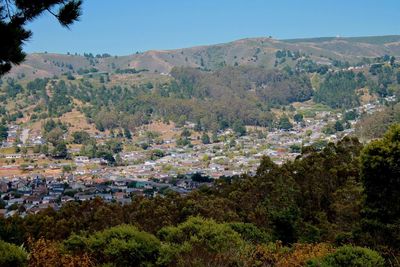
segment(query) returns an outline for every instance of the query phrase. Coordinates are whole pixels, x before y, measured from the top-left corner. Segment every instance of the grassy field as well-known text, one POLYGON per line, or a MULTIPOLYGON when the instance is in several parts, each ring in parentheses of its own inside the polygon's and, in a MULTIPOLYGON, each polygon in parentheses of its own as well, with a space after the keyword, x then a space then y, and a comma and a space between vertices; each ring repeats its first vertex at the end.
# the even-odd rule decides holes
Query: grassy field
POLYGON ((0 148, 0 154, 11 154, 15 153, 15 148, 11 147, 7 148, 0 148))

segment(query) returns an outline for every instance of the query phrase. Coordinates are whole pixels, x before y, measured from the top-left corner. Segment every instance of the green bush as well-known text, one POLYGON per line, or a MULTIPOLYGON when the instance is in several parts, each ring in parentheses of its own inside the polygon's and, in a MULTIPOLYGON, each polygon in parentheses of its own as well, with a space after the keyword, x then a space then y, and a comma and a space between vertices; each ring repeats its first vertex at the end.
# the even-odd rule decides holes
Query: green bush
POLYGON ((248 223, 234 222, 236 223, 231 223, 227 224, 236 232, 239 233, 242 238, 243 239, 250 242, 255 243, 267 243, 271 241, 272 237, 268 234, 255 226, 254 224, 248 223))
POLYGON ((156 262, 160 247, 160 241, 153 235, 139 230, 135 227, 130 225, 120 225, 122 226, 113 227, 96 233, 88 237, 84 237, 73 235, 67 240, 64 243, 65 248, 71 251, 86 250, 95 259, 100 263, 113 263, 117 266, 147 266, 156 262))
POLYGON ((158 261, 158 264, 171 266, 215 266, 221 259, 228 267, 236 261, 236 255, 245 244, 243 240, 238 233, 231 228, 228 224, 222 224, 218 223, 213 220, 205 219, 198 217, 193 217, 175 227, 171 226, 162 228, 158 233, 159 238, 163 243, 158 261))
POLYGON ((351 267, 384 267, 384 260, 377 252, 367 248, 350 246, 351 245, 347 245, 339 248, 333 253, 328 255, 321 259, 314 260, 309 262, 308 266, 317 267, 344 267, 342 266, 351 267))
POLYGON ((13 244, 8 243, 0 240, 0 266, 5 267, 13 267, 26 266, 27 264, 27 259, 28 255, 26 251, 24 249, 13 244))

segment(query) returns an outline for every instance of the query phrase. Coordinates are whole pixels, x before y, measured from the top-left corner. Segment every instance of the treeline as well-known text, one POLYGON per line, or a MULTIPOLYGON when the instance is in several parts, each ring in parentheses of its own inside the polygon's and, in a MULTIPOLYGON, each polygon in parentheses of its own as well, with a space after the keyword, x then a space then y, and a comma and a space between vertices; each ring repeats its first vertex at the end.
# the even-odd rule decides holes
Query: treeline
POLYGON ((74 202, 64 205, 58 212, 51 209, 24 218, 16 217, 0 220, 0 238, 7 242, 17 244, 30 243, 29 251, 38 257, 31 258, 45 263, 53 253, 57 258, 86 259, 92 264, 114 263, 118 266, 142 266, 146 265, 173 266, 203 266, 209 264, 217 266, 304 266, 307 261, 308 266, 395 266, 399 258, 400 236, 398 231, 400 216, 400 184, 398 172, 399 167, 400 125, 391 128, 384 138, 373 142, 364 147, 354 138, 347 137, 336 144, 330 143, 321 152, 312 147, 302 149, 302 156, 279 167, 268 158, 263 159, 255 176, 243 175, 239 177, 223 178, 216 180, 213 187, 205 187, 184 196, 171 192, 162 197, 149 198, 135 197, 131 204, 123 206, 115 203, 107 204, 98 199, 81 203, 74 202), (379 252, 381 256, 377 253, 361 247, 369 247, 379 252), (48 249, 53 252, 44 255, 40 253, 48 249))
POLYGON ((314 101, 328 105, 333 108, 350 108, 358 105, 360 97, 364 92, 357 91, 358 89, 367 88, 369 93, 380 97, 384 97, 392 95, 398 95, 400 91, 400 76, 399 65, 395 62, 395 58, 387 55, 385 56, 365 61, 368 62, 376 62, 378 63, 371 64, 368 70, 345 71, 329 72, 323 76, 323 80, 314 95, 314 101))

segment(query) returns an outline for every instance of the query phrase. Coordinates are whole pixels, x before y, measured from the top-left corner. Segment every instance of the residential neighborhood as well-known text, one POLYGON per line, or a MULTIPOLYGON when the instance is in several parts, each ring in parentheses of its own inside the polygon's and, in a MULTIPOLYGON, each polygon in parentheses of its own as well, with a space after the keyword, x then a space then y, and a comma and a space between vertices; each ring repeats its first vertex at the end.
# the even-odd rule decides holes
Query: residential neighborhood
MULTIPOLYGON (((353 133, 358 116, 342 129, 333 133, 326 132, 327 127, 334 124, 345 115, 339 112, 322 110, 315 112, 315 116, 305 118, 300 122, 294 122, 290 129, 266 129, 254 127, 247 127, 245 135, 239 136, 231 129, 218 132, 216 141, 206 143, 200 142, 198 136, 190 136, 190 145, 182 146, 171 145, 177 142, 176 138, 165 139, 161 142, 151 144, 149 148, 131 151, 123 150, 113 157, 119 158, 120 164, 112 167, 106 159, 79 155, 79 149, 69 148, 71 158, 67 160, 48 160, 45 154, 23 151, 23 147, 47 143, 39 132, 35 133, 18 125, 10 125, 7 138, 2 145, 3 151, 17 146, 19 153, 4 153, 0 155, 4 163, 0 168, 0 208, 0 215, 7 217, 17 214, 23 216, 50 207, 58 210, 63 204, 72 201, 82 201, 99 198, 107 202, 130 203, 133 197, 155 197, 169 191, 185 194, 202 186, 212 186, 213 180, 243 174, 254 175, 262 157, 269 156, 277 165, 301 155, 301 148, 318 144, 322 146, 328 142, 334 142, 353 133), (154 151, 162 151, 156 157, 154 151), (22 140, 17 145, 15 140, 22 140), (17 161, 25 163, 17 165, 17 161)), ((357 114, 368 114, 382 109, 382 103, 375 101, 350 110, 357 114)), ((193 123, 186 123, 185 128, 192 131, 195 126, 193 123)), ((108 139, 106 134, 95 136, 99 139, 108 139)), ((396 99, 392 96, 385 101, 393 101, 396 99)), ((302 112, 303 107, 299 107, 297 111, 302 112)))

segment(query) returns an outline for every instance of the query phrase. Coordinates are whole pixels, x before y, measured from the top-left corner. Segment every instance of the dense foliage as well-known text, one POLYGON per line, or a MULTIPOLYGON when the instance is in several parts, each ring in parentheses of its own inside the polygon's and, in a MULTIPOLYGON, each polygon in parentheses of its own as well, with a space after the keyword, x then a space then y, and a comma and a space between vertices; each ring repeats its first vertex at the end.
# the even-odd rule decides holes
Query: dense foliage
POLYGON ((74 99, 79 100, 79 108, 87 117, 89 122, 93 122, 100 131, 117 128, 130 129, 148 123, 158 117, 166 121, 172 120, 180 126, 187 121, 197 122, 199 129, 212 130, 224 129, 235 124, 271 126, 275 118, 269 108, 276 106, 283 105, 293 102, 309 100, 312 95, 311 83, 307 75, 299 72, 269 71, 259 67, 226 67, 214 72, 210 72, 189 68, 176 68, 171 71, 172 78, 168 82, 156 83, 148 83, 129 86, 111 85, 102 83, 100 87, 93 85, 93 81, 82 79, 77 82, 60 79, 37 79, 29 82, 25 88, 12 79, 8 79, 3 88, 3 98, 15 100, 18 96, 28 105, 34 105, 32 120, 43 119, 50 117, 56 118, 72 110, 74 106, 74 99))
POLYGON ((13 244, 7 243, 1 240, 0 241, 0 266, 7 267, 23 266, 26 265, 27 261, 27 253, 24 249, 13 244))
POLYGON ((349 266, 360 267, 381 267, 385 266, 383 258, 376 252, 366 248, 358 247, 347 246, 343 246, 335 252, 324 257, 322 259, 311 262, 308 266, 335 267, 349 266))
POLYGON ((316 92, 314 96, 314 100, 332 107, 333 108, 350 108, 355 106, 359 104, 357 95, 356 90, 359 86, 355 77, 355 73, 348 71, 350 72, 339 72, 328 74, 324 81, 316 92))
POLYGON ((366 197, 362 224, 363 232, 368 233, 365 238, 370 238, 370 242, 379 245, 386 245, 396 247, 400 247, 400 237, 397 232, 400 226, 400 207, 394 203, 400 203, 400 145, 400 125, 392 128, 382 139, 371 142, 364 150, 361 159, 362 166, 361 171, 366 197))

